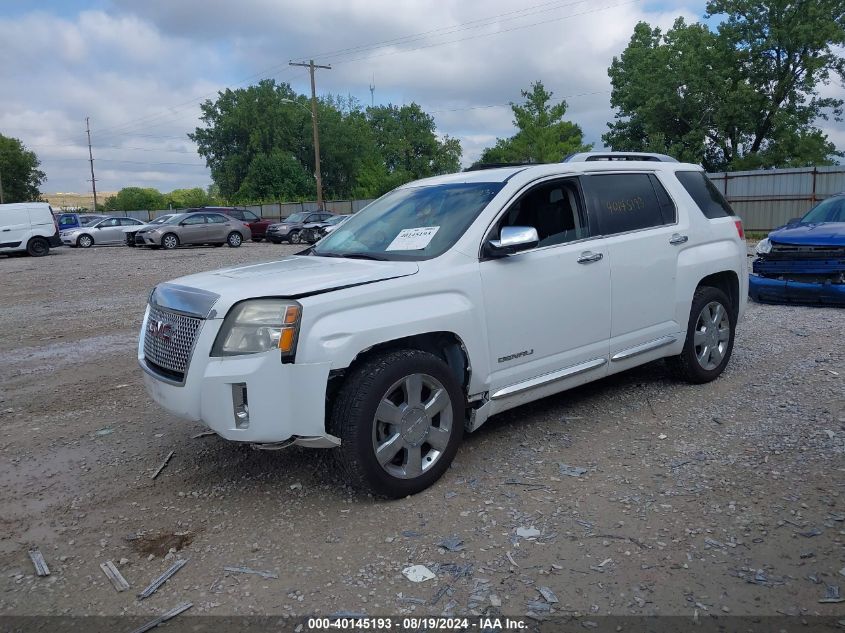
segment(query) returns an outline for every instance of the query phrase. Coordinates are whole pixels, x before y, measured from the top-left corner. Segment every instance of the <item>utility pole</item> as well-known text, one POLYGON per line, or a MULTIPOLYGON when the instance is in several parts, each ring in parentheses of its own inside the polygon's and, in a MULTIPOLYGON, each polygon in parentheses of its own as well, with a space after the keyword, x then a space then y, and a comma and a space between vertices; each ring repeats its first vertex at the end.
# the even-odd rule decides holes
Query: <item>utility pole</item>
POLYGON ((2 171, 0 168, 0 204, 4 204, 4 196, 2 180, 2 171))
POLYGON ((316 65, 312 59, 307 63, 301 63, 289 62, 289 65, 305 67, 309 68, 311 85, 311 107, 312 125, 315 159, 315 174, 317 189, 317 203, 320 210, 324 210, 320 160, 319 137, 318 129, 317 108, 315 77, 315 68, 331 70, 331 65, 316 65))
POLYGON ((369 89, 371 93, 371 107, 374 107, 374 95, 375 89, 374 76, 373 74, 373 79, 369 86, 369 89))
POLYGON ((90 130, 89 117, 86 117, 86 129, 88 141, 89 157, 92 187, 94 204, 93 212, 97 214, 97 205, 96 180, 94 174, 94 169, 91 143, 90 130))

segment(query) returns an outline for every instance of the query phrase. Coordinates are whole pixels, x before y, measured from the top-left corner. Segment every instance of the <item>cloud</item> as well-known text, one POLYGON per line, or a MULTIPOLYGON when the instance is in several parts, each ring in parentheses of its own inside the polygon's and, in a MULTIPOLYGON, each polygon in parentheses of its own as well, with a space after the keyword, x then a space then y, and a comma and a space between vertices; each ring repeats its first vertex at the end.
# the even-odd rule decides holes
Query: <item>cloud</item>
MULTIPOLYGON (((513 134, 512 115, 506 103, 520 100, 520 91, 537 78, 568 104, 567 118, 581 124, 587 141, 599 145, 611 115, 607 69, 614 55, 621 54, 638 20, 666 28, 680 15, 693 22, 703 16, 703 0, 534 0, 526 6, 500 0, 478 3, 444 0, 434 4, 420 0, 325 0, 309 3, 291 0, 242 0, 237 3, 190 0, 112 0, 101 10, 19 13, 0 18, 4 42, 0 50, 0 82, 20 89, 5 91, 0 110, 0 132, 17 136, 38 153, 49 178, 46 191, 89 189, 84 119, 91 117, 99 189, 110 190, 134 184, 168 188, 209 184, 210 177, 185 134, 198 125, 199 102, 227 86, 245 85, 265 76, 289 82, 303 94, 310 90, 307 71, 289 66, 287 61, 313 58, 334 68, 318 72, 318 91, 353 95, 365 104, 370 102, 369 84, 374 80, 376 103, 417 103, 434 114, 440 133, 461 138, 467 164, 497 138, 513 134)), ((838 83, 829 89, 841 97, 845 91, 838 83)), ((832 139, 843 145, 842 132, 833 132, 832 139)), ((835 131, 836 122, 822 122, 827 131, 835 131)))

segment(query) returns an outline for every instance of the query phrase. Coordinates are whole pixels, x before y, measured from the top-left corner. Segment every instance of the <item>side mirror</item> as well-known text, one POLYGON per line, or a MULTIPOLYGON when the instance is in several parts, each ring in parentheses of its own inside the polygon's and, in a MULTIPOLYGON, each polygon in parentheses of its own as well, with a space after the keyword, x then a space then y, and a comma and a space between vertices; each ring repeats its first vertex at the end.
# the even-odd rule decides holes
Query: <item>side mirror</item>
POLYGON ((488 257, 498 258, 505 257, 526 250, 533 248, 539 243, 539 237, 536 228, 523 226, 507 226, 502 228, 499 240, 490 240, 485 243, 484 251, 484 255, 488 257))

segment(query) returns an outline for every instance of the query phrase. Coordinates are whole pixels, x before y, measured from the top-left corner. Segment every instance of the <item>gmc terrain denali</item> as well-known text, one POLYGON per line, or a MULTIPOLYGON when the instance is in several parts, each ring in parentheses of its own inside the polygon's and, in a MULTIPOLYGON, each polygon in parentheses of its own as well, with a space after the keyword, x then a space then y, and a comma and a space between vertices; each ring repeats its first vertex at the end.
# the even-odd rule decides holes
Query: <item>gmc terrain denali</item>
POLYGON ((474 431, 495 413, 664 357, 684 379, 702 384, 718 377, 730 359, 736 323, 746 307, 748 276, 742 225, 700 167, 658 155, 578 154, 562 163, 475 170, 405 184, 369 205, 308 251, 276 261, 192 275, 159 285, 151 292, 140 335, 138 355, 149 395, 174 415, 202 422, 226 439, 271 447, 292 444, 333 449, 352 482, 391 497, 418 492, 435 482, 449 466, 465 432, 474 431))

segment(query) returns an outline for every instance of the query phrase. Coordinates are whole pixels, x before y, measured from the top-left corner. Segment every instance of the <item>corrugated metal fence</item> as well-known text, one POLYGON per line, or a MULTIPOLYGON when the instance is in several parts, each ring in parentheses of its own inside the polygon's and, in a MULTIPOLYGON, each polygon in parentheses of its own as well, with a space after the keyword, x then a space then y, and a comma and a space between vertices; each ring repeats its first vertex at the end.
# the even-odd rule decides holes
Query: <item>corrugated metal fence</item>
POLYGON ((748 230, 768 230, 786 223, 789 219, 802 216, 817 202, 845 190, 845 167, 840 166, 712 173, 708 175, 743 220, 744 227, 748 230))

